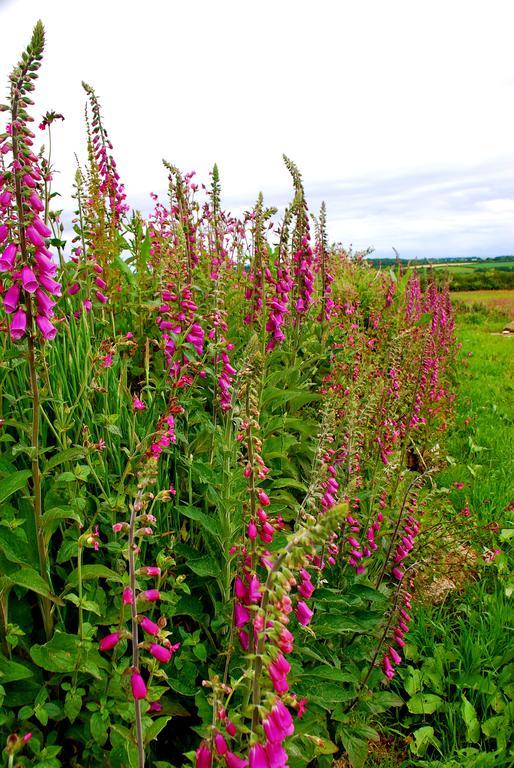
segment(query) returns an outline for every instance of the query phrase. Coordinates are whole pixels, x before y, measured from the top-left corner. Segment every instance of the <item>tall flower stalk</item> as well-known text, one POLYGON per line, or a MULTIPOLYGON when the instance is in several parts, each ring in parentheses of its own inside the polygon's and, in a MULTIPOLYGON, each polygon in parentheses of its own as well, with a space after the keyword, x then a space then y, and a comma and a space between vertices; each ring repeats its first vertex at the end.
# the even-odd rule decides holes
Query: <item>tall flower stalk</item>
MULTIPOLYGON (((0 212, 0 229, 8 243, 0 259, 0 270, 11 284, 3 297, 4 310, 11 316, 10 335, 14 343, 27 338, 27 354, 32 405, 31 450, 33 505, 40 574, 47 584, 49 580, 49 566, 42 511, 41 476, 39 461, 40 398, 35 347, 43 340, 52 340, 56 334, 53 318, 54 297, 60 295, 60 285, 52 278, 57 270, 45 243, 52 233, 39 216, 46 209, 40 195, 43 181, 38 159, 33 150, 34 134, 27 125, 34 120, 25 110, 33 103, 28 94, 34 90, 34 82, 41 64, 44 46, 44 28, 40 21, 36 24, 30 43, 10 77, 10 103, 3 111, 10 111, 11 119, 4 134, 0 138, 2 156, 12 157, 10 165, 6 163, 1 179, 0 212)), ((41 605, 45 635, 50 638, 52 630, 51 600, 47 597, 41 597, 41 605)))

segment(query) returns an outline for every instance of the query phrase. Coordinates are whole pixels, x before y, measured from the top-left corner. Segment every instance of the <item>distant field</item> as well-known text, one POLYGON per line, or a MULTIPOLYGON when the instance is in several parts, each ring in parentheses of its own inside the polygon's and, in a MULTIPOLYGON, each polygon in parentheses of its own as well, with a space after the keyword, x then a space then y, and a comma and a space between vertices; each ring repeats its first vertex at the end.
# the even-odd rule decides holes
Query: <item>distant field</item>
POLYGON ((452 293, 452 300, 456 300, 468 305, 478 304, 482 304, 490 308, 495 308, 507 310, 514 318, 514 290, 478 290, 476 291, 457 291, 452 293))
POLYGON ((471 262, 434 262, 431 266, 423 265, 411 264, 410 267, 416 269, 428 269, 433 268, 438 269, 445 268, 454 271, 459 271, 466 272, 474 270, 481 270, 501 268, 514 270, 514 261, 482 262, 471 262))

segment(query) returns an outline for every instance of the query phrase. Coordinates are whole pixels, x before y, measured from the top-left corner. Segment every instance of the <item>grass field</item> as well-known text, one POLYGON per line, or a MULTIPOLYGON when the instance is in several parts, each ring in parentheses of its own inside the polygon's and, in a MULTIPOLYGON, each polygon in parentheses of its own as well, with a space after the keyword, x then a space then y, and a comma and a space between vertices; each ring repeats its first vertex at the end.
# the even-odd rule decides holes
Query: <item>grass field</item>
POLYGON ((514 316, 514 290, 483 290, 481 291, 460 291, 452 292, 452 301, 463 304, 469 307, 478 304, 490 308, 497 309, 514 316))

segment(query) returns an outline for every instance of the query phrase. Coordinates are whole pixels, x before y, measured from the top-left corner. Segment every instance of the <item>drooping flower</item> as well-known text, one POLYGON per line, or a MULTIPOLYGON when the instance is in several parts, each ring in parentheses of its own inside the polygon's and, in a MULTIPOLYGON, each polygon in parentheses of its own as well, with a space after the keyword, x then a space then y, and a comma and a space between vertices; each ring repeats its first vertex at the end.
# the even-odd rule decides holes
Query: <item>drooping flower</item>
POLYGON ((140 673, 134 671, 131 676, 131 686, 134 699, 138 700, 146 698, 147 694, 147 689, 146 684, 140 673))
POLYGON ((110 650, 116 646, 120 640, 120 634, 117 632, 108 635, 101 639, 99 646, 100 651, 106 651, 110 650))

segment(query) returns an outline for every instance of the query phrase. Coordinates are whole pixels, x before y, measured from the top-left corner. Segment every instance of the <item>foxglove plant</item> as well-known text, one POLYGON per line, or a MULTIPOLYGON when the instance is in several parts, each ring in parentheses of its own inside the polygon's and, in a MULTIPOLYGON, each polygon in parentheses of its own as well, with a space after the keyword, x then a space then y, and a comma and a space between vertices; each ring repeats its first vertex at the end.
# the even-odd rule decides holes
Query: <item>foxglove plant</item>
MULTIPOLYGON (((33 502, 40 575, 48 583, 48 560, 44 533, 39 460, 39 434, 40 402, 36 361, 36 344, 54 339, 57 331, 53 320, 56 298, 61 294, 61 286, 54 278, 57 268, 47 247, 47 240, 52 233, 40 216, 46 208, 40 197, 43 180, 38 158, 33 149, 34 135, 29 126, 33 119, 26 110, 33 103, 30 97, 41 64, 44 46, 44 27, 39 21, 35 27, 30 44, 10 76, 10 103, 2 106, 2 111, 10 113, 10 120, 4 134, 0 134, 0 152, 3 158, 3 167, 0 179, 0 240, 7 243, 0 258, 0 269, 9 285, 3 296, 4 311, 11 317, 9 332, 13 342, 27 338, 28 358, 32 404, 32 423, 31 442, 33 454, 32 462, 33 502)), ((52 622, 50 598, 43 597, 41 601, 44 627, 47 637, 51 636, 52 622)))

